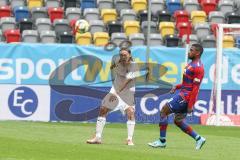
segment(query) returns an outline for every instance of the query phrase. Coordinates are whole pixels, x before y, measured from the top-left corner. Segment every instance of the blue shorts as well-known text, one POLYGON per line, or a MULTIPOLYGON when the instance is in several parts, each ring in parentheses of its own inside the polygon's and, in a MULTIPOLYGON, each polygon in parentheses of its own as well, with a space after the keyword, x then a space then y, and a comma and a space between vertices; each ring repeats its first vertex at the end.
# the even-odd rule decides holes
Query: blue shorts
POLYGON ((188 103, 178 94, 176 95, 170 99, 167 103, 168 106, 172 113, 187 113, 188 103))

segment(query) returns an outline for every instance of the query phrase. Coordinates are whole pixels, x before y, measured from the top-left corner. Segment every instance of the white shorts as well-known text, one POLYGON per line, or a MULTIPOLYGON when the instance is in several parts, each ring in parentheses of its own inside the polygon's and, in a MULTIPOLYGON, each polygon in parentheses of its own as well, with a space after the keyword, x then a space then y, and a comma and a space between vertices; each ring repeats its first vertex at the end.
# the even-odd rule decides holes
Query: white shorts
POLYGON ((119 110, 123 113, 125 113, 125 110, 129 108, 129 107, 133 107, 131 108, 135 109, 135 105, 131 105, 131 106, 129 105, 123 100, 122 99, 117 93, 116 95, 116 92, 113 86, 110 91, 104 98, 102 102, 102 106, 103 106, 111 110, 111 111, 115 111, 119 110), (111 101, 108 99, 112 96, 116 96, 116 100, 115 101, 111 101))

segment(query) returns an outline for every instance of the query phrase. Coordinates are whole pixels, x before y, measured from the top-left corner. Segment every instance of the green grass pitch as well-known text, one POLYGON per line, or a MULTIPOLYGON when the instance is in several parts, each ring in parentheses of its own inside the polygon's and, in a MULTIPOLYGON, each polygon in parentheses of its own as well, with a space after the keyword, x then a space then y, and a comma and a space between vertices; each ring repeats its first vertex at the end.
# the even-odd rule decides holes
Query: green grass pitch
POLYGON ((4 121, 0 121, 0 160, 155 160, 153 159, 162 160, 240 160, 240 127, 218 127, 193 125, 193 128, 208 140, 201 150, 197 151, 195 149, 195 142, 190 137, 186 135, 175 126, 171 124, 168 128, 167 137, 167 146, 165 149, 155 148, 151 148, 146 144, 156 139, 159 135, 158 126, 150 124, 137 124, 135 130, 135 136, 134 138, 135 146, 125 146, 126 130, 126 124, 109 124, 105 125, 103 144, 99 145, 92 145, 86 144, 86 140, 91 137, 92 137, 95 130, 95 124, 73 123, 52 123, 30 122, 4 121))

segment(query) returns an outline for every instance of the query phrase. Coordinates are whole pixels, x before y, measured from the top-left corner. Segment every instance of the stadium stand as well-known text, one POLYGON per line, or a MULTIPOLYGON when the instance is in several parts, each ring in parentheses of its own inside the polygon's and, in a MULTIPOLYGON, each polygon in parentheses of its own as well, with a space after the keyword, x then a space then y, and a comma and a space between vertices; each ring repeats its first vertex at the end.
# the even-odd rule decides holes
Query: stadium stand
MULTIPOLYGON (((19 42, 30 42, 31 37, 33 43, 75 43, 79 45, 102 45, 98 40, 105 36, 106 31, 109 36, 104 38, 110 41, 115 41, 119 45, 123 39, 133 41, 132 45, 146 45, 148 22, 147 23, 148 13, 148 0, 56 0, 0 0, 0 23, 2 34, 1 42, 11 42, 5 38, 5 31, 10 30, 19 30, 20 34, 20 38, 19 42), (76 33, 74 25, 78 19, 86 19, 89 23, 89 32, 81 35, 76 33), (141 39, 141 43, 135 43, 137 38, 141 39), (67 32, 61 39, 60 34, 67 32), (101 34, 94 34, 97 32, 105 32, 101 34), (70 40, 66 40, 68 35, 70 40), (35 34, 37 30, 37 37, 35 34)), ((169 46, 178 46, 185 47, 186 34, 190 34, 190 41, 202 43, 205 48, 215 47, 216 26, 220 23, 240 23, 240 1, 236 0, 151 0, 151 13, 152 13, 150 25, 150 46, 164 45, 169 46), (174 43, 177 41, 178 37, 178 43, 174 43)), ((225 37, 225 47, 237 46, 238 36, 232 37, 225 37)))

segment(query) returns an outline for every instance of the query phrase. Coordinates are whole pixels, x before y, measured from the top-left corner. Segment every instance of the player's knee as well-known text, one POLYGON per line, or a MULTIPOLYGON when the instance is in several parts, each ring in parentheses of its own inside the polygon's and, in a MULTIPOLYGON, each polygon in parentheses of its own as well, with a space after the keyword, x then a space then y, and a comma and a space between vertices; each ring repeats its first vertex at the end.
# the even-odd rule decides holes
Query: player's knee
POLYGON ((174 120, 174 124, 178 126, 179 126, 182 120, 175 118, 174 120))
POLYGON ((127 114, 128 120, 135 120, 135 112, 134 108, 130 107, 127 109, 127 114))
POLYGON ((103 117, 107 117, 106 116, 108 112, 108 109, 105 107, 101 107, 99 112, 99 116, 103 117))

